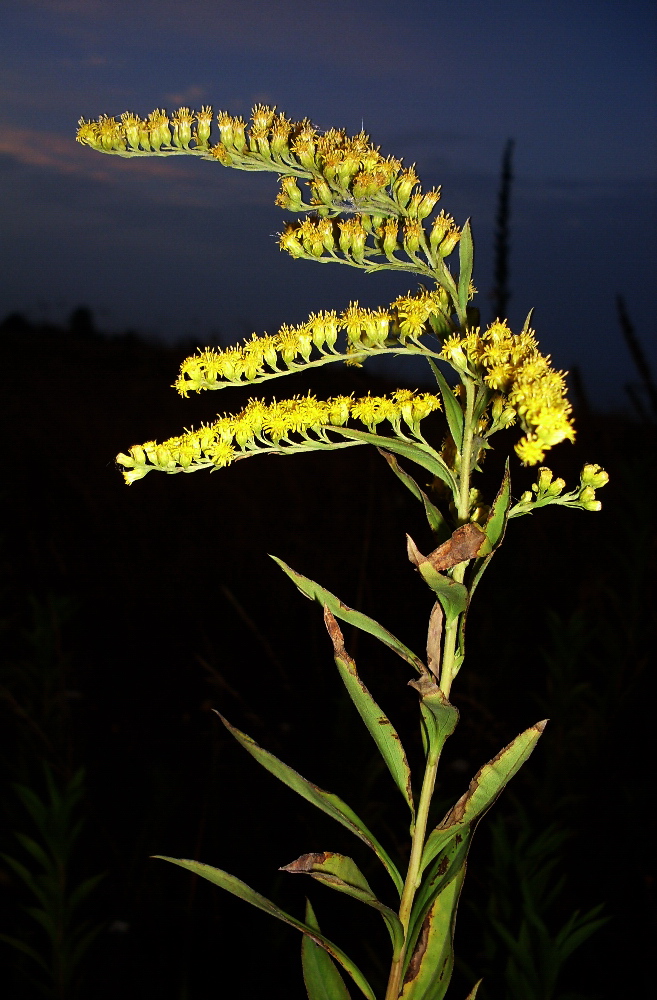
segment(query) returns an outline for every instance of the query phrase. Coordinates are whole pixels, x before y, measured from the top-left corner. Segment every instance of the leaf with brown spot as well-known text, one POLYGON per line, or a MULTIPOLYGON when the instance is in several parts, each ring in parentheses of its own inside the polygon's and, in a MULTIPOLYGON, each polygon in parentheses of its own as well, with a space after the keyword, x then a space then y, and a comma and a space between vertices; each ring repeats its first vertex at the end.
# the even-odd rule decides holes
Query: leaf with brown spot
POLYGON ((488 543, 486 532, 475 523, 467 523, 456 529, 449 540, 445 542, 432 551, 427 558, 435 570, 442 571, 452 568, 462 562, 468 561, 482 554, 482 550, 488 543))
MULTIPOLYGON (((184 859, 178 859, 162 856, 154 856, 181 867, 205 879, 302 932, 340 964, 350 976, 368 1000, 376 1000, 373 990, 354 962, 336 945, 319 932, 316 927, 298 920, 278 907, 268 899, 235 877, 221 870, 200 862, 184 859)), ((337 993, 334 1000, 339 1000, 337 993)))
POLYGON ((424 749, 439 754, 447 738, 454 732, 459 718, 459 712, 449 701, 440 688, 430 676, 426 675, 418 680, 408 681, 409 685, 418 691, 422 699, 420 704, 426 745, 424 749))
POLYGON ((429 835, 426 841, 423 854, 422 867, 426 867, 454 835, 465 831, 489 809, 506 785, 530 756, 547 724, 547 720, 542 720, 518 736, 489 762, 482 766, 470 783, 468 790, 457 802, 440 823, 429 835))
POLYGON ((335 819, 362 840, 373 850, 388 872, 401 895, 403 884, 400 874, 388 854, 358 816, 346 803, 333 793, 328 792, 306 779, 296 771, 260 746, 250 737, 233 726, 217 712, 224 725, 235 738, 263 767, 306 800, 335 819))
POLYGON ((379 911, 383 918, 389 931, 393 948, 393 953, 396 957, 400 953, 404 939, 404 933, 400 920, 395 912, 377 899, 366 880, 353 860, 346 856, 330 852, 323 852, 304 855, 295 861, 279 869, 286 872, 308 874, 314 879, 338 891, 357 899, 379 911))
POLYGON ((453 934, 458 903, 465 872, 465 864, 459 872, 445 887, 434 900, 423 924, 421 933, 408 965, 400 1000, 442 1000, 449 986, 453 969, 454 961, 453 934))
POLYGON ((377 638, 391 649, 412 666, 421 674, 426 672, 426 668, 419 657, 415 654, 391 633, 372 618, 347 606, 338 598, 330 592, 313 581, 294 570, 278 557, 271 556, 304 595, 310 599, 318 601, 321 605, 329 608, 334 616, 377 638))
POLYGON ((324 612, 325 623, 334 647, 335 662, 348 693, 377 747, 392 777, 405 799, 414 819, 415 813, 412 791, 411 774, 406 755, 399 736, 393 725, 377 704, 358 674, 355 662, 346 651, 342 633, 334 616, 326 606, 324 612))
POLYGON ((432 563, 430 558, 421 553, 411 537, 407 534, 407 552, 409 560, 416 566, 425 581, 436 595, 445 613, 446 624, 450 624, 467 606, 468 600, 468 590, 464 585, 439 572, 432 563))

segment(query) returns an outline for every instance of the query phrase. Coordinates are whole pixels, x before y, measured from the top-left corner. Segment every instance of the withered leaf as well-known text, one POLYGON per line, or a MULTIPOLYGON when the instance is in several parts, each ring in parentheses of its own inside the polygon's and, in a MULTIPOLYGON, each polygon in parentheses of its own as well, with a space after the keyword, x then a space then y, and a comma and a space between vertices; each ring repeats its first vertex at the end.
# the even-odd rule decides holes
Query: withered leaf
POLYGON ((439 546, 428 555, 428 559, 436 571, 443 571, 451 568, 462 562, 475 558, 488 539, 485 533, 476 523, 467 523, 455 530, 450 539, 439 546))

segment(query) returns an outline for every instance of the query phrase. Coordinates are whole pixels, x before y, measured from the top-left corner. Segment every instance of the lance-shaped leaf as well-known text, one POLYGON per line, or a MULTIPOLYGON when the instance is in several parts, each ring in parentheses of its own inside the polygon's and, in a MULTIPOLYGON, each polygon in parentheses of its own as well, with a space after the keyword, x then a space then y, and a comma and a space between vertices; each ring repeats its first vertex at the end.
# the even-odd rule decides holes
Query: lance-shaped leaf
POLYGON ((431 555, 425 556, 420 552, 410 535, 407 535, 407 550, 409 559, 417 568, 428 586, 434 591, 444 610, 446 622, 449 626, 467 606, 468 600, 468 590, 464 585, 441 573, 432 562, 431 555))
POLYGON ((303 777, 299 773, 257 744, 253 739, 230 724, 224 717, 217 713, 226 727, 241 745, 267 770, 309 802, 335 819, 366 843, 375 852, 390 875, 401 895, 403 883, 399 872, 387 853, 353 810, 335 794, 325 791, 303 777))
POLYGON ((520 734, 495 757, 481 768, 470 783, 468 790, 447 814, 442 821, 429 835, 425 844, 422 862, 423 868, 431 862, 453 836, 465 830, 482 816, 491 806, 509 781, 517 772, 531 754, 546 726, 548 720, 543 720, 520 734))
POLYGON ((462 229, 459 245, 459 249, 460 269, 458 287, 458 300, 461 309, 465 314, 469 297, 469 290, 473 268, 474 250, 470 224, 468 219, 462 229))
POLYGON ((408 935, 408 958, 413 953, 428 913, 435 899, 458 874, 465 865, 472 840, 473 826, 453 836, 428 867, 425 872, 422 884, 414 900, 408 935))
POLYGON ((509 462, 507 458, 503 480, 497 495, 491 507, 484 529, 490 548, 488 552, 482 552, 483 558, 477 565, 470 587, 470 600, 481 577, 496 550, 503 543, 511 500, 511 488, 509 468, 509 462))
POLYGON ((436 683, 427 675, 417 681, 413 680, 409 681, 409 685, 415 688, 419 693, 422 699, 420 704, 424 728, 426 750, 435 755, 439 755, 446 740, 454 731, 458 722, 459 716, 458 710, 451 704, 436 683))
MULTIPOLYGON (((316 944, 308 935, 303 934, 301 948, 303 976, 309 1000, 351 1000, 350 996, 338 969, 330 956, 324 948, 316 944)), ((319 933, 320 928, 311 904, 308 900, 306 904, 305 921, 306 925, 319 933)))
POLYGON ((352 859, 343 855, 330 852, 305 854, 288 865, 281 867, 282 871, 307 874, 326 885, 359 900, 376 909, 380 912, 389 931, 395 957, 400 953, 404 940, 404 932, 400 920, 395 912, 377 899, 366 880, 352 859))
POLYGON ((377 1000, 368 982, 353 961, 336 945, 326 938, 315 928, 295 918, 282 910, 269 900, 237 878, 221 870, 200 862, 157 855, 155 858, 162 859, 179 866, 217 885, 245 901, 308 935, 313 942, 324 950, 342 966, 369 1000, 377 1000))
POLYGON ((335 663, 351 699, 377 746, 394 781, 404 797, 414 819, 415 813, 412 793, 411 774, 406 755, 399 736, 393 725, 380 708, 359 676, 355 663, 345 649, 343 635, 334 616, 326 606, 323 617, 334 647, 335 663))
POLYGON ((483 981, 481 978, 474 986, 472 990, 467 996, 466 1000, 475 1000, 480 986, 483 981))
POLYGON ((376 637, 422 674, 426 674, 426 668, 421 659, 391 633, 372 618, 347 606, 338 598, 327 590, 308 578, 295 571, 282 560, 275 556, 271 556, 304 595, 310 599, 318 602, 324 607, 328 607, 334 616, 363 631, 376 637))
POLYGON ((425 919, 416 945, 405 973, 404 985, 400 996, 401 1000, 442 1000, 448 988, 454 965, 453 937, 457 906, 465 873, 465 864, 458 873, 435 899, 425 919))
POLYGON ((403 456, 431 472, 448 485, 454 494, 456 491, 456 484, 449 468, 435 452, 427 446, 422 447, 418 444, 396 438, 383 437, 369 432, 364 432, 350 428, 338 426, 331 426, 326 429, 333 431, 351 439, 365 442, 403 456))
POLYGON ((443 400, 445 413, 449 429, 459 454, 462 448, 464 424, 465 420, 463 411, 456 396, 444 377, 437 364, 429 357, 429 363, 439 386, 443 400))
POLYGON ((379 448, 380 454, 385 458, 393 472, 415 497, 423 503, 428 521, 431 529, 440 541, 445 540, 451 536, 451 530, 440 510, 432 503, 427 495, 407 472, 402 469, 394 455, 379 448))

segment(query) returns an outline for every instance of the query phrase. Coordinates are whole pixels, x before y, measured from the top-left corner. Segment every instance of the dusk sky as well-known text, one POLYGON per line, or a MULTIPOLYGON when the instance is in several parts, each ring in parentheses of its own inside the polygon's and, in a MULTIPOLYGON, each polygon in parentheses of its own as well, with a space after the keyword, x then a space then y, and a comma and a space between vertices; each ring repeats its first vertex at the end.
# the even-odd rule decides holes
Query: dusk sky
POLYGON ((273 104, 293 118, 309 117, 318 127, 367 131, 381 150, 415 164, 426 188, 442 185, 442 206, 461 223, 471 216, 476 246, 475 274, 483 320, 491 319, 493 223, 501 157, 506 139, 516 140, 512 217, 510 322, 517 328, 531 307, 541 345, 561 369, 579 365, 589 394, 598 406, 623 404, 623 383, 638 379, 617 324, 614 299, 620 292, 653 365, 657 368, 654 294, 657 257, 655 198, 656 149, 657 8, 648 0, 524 0, 372 2, 368 0, 278 0, 5 0, 0 7, 0 165, 2 172, 0 319, 12 311, 60 323, 78 304, 91 307, 103 332, 131 329, 168 339, 231 340, 304 319, 311 310, 345 307, 355 297, 364 305, 381 305, 418 284, 413 275, 367 274, 343 267, 294 260, 279 251, 275 237, 290 216, 273 206, 277 188, 274 175, 243 173, 191 158, 124 159, 99 154, 75 142, 77 119, 205 104, 247 117, 253 102, 273 104))

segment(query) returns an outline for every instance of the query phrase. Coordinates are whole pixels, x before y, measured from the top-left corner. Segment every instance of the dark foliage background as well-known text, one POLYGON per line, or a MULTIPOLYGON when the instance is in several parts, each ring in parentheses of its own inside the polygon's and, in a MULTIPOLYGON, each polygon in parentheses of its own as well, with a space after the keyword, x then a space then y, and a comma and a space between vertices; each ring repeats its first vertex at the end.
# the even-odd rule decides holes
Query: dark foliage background
MULTIPOLYGON (((266 555, 273 553, 379 620, 421 653, 431 598, 405 558, 405 531, 427 548, 431 539, 415 502, 372 449, 243 462, 217 475, 152 477, 126 490, 112 457, 135 441, 165 437, 222 409, 239 409, 245 394, 181 401, 169 387, 185 352, 148 344, 135 335, 101 338, 79 312, 68 330, 30 326, 15 315, 2 325, 6 409, 3 556, 2 772, 2 852, 30 864, 13 831, 39 836, 12 786, 17 783, 45 795, 44 761, 62 789, 80 766, 85 769, 85 794, 77 813, 85 819, 68 872, 73 883, 101 872, 108 874, 82 905, 79 917, 101 927, 67 990, 50 996, 175 1000, 238 996, 303 998, 298 934, 218 890, 148 856, 157 853, 196 858, 226 869, 299 916, 308 891, 326 933, 347 943, 354 932, 366 937, 353 956, 377 978, 386 941, 377 921, 354 902, 277 870, 306 851, 333 850, 353 854, 377 887, 387 892, 362 845, 262 772, 221 726, 213 707, 315 782, 342 795, 401 852, 408 844, 401 809, 335 673, 319 607, 306 602, 266 555)), ((453 693, 463 718, 446 751, 436 813, 460 795, 474 772, 518 732, 545 715, 552 719, 539 749, 495 809, 512 839, 525 822, 534 838, 550 823, 565 834, 554 873, 568 879, 546 919, 557 930, 572 912, 604 903, 609 922, 568 960, 555 998, 625 996, 648 987, 646 965, 654 906, 654 853, 647 819, 654 703, 654 426, 619 416, 581 412, 576 447, 564 445, 549 456, 556 473, 575 483, 583 461, 600 462, 611 474, 600 515, 552 509, 513 522, 505 546, 484 579, 473 616, 468 660, 453 693)), ((452 990, 457 999, 470 989, 469 968, 487 973, 487 999, 506 1000, 505 955, 485 942, 481 918, 492 897, 491 813, 477 833, 456 936, 461 963, 452 990)), ((419 759, 415 699, 404 664, 367 637, 346 631, 346 641, 372 691, 397 724, 416 763, 419 759)), ((25 942, 49 962, 45 933, 23 909, 34 902, 10 863, 0 862, 0 930, 25 942)), ((10 997, 35 997, 34 961, 1 943, 10 997)), ((319 392, 386 390, 364 372, 346 369, 322 375, 309 386, 319 392)), ((495 489, 504 451, 501 444, 486 465, 485 480, 495 489)), ((514 495, 528 487, 532 471, 513 468, 514 495)), ((309 382, 292 379, 285 392, 305 391, 309 382)))

